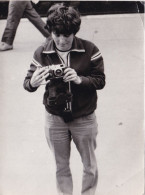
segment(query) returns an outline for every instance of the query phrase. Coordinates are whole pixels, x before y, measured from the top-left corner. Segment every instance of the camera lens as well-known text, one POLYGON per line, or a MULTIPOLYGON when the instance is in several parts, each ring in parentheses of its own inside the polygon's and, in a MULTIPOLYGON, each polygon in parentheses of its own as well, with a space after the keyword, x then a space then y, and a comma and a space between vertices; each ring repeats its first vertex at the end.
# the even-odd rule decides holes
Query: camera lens
POLYGON ((56 74, 54 75, 58 77, 62 76, 63 72, 61 69, 56 69, 54 73, 56 74))

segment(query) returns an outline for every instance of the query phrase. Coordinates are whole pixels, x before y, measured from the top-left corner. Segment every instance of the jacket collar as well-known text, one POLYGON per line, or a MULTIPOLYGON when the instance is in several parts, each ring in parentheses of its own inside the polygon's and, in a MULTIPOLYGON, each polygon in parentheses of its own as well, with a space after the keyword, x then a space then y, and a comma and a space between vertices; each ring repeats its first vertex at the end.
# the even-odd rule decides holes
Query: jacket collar
MULTIPOLYGON (((85 52, 85 49, 82 43, 81 39, 78 38, 74 36, 74 38, 71 50, 69 51, 72 52, 85 52)), ((43 49, 42 53, 47 54, 51 54, 56 53, 55 46, 54 42, 52 38, 50 38, 50 40, 49 38, 44 46, 44 51, 43 49)))

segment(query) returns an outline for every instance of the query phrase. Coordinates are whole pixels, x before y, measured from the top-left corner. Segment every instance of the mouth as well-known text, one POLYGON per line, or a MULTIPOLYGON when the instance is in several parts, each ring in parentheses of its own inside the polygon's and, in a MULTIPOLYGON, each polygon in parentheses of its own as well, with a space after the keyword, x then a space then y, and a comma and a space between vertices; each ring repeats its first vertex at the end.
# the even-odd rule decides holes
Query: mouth
POLYGON ((66 47, 68 45, 66 44, 61 44, 58 46, 62 47, 66 47))

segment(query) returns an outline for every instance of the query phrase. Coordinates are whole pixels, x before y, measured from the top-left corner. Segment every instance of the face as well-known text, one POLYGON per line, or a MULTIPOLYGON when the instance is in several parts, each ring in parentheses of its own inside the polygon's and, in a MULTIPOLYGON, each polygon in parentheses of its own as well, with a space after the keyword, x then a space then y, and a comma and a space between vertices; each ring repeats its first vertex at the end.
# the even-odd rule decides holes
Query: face
POLYGON ((66 51, 70 49, 72 46, 72 44, 74 36, 73 34, 69 35, 57 34, 53 32, 52 33, 52 37, 55 43, 56 48, 57 48, 62 51, 66 51))

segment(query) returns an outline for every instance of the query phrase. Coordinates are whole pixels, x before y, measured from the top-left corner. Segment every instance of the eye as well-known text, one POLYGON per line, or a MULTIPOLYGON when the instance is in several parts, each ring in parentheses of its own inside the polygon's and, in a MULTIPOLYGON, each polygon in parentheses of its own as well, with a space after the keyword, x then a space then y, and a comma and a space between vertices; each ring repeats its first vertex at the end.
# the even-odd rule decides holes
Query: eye
POLYGON ((66 35, 68 34, 64 35, 64 37, 69 37, 71 35, 66 35))
POLYGON ((55 32, 52 33, 57 37, 61 36, 59 35, 61 34, 58 34, 55 32))
POLYGON ((55 32, 55 36, 58 37, 61 35, 56 33, 55 32))

